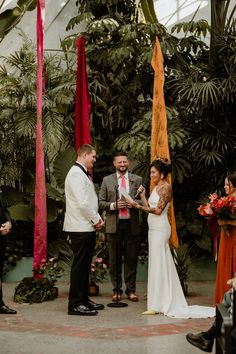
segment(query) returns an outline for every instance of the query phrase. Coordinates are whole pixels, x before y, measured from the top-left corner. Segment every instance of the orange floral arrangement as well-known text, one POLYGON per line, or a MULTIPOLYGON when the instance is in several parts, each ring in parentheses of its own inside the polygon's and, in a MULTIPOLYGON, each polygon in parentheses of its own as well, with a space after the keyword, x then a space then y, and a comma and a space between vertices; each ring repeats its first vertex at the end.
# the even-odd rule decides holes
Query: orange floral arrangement
MULTIPOLYGON (((214 238, 214 253, 217 258, 217 241, 219 234, 220 227, 218 223, 218 219, 225 220, 231 220, 236 219, 236 197, 232 196, 220 197, 219 199, 217 194, 215 192, 209 196, 210 201, 204 204, 202 204, 198 207, 198 211, 200 215, 206 217, 208 221, 208 226, 213 234, 214 238)), ((223 228, 226 234, 229 236, 229 231, 228 233, 227 225, 222 225, 221 228, 223 228)))
POLYGON ((236 219, 236 197, 232 196, 230 196, 218 198, 218 194, 214 193, 209 196, 210 202, 200 205, 198 209, 199 214, 206 217, 214 218, 225 220, 229 220, 236 219))

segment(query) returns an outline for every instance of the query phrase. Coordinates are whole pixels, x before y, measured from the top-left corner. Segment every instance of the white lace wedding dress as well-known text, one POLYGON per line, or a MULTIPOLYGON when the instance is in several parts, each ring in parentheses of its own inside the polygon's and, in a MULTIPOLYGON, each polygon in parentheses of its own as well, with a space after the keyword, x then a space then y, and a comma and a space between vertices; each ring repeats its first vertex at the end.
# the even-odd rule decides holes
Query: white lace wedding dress
MULTIPOLYGON (((148 236, 149 244, 148 282, 147 301, 147 309, 169 316, 179 318, 198 318, 215 317, 215 307, 195 306, 188 306, 184 296, 176 269, 169 246, 169 240, 171 232, 171 228, 168 219, 167 212, 170 204, 167 204, 161 215, 149 214, 148 217, 149 232, 148 236)), ((159 196, 155 187, 148 201, 151 208, 155 208, 158 202, 159 196)))

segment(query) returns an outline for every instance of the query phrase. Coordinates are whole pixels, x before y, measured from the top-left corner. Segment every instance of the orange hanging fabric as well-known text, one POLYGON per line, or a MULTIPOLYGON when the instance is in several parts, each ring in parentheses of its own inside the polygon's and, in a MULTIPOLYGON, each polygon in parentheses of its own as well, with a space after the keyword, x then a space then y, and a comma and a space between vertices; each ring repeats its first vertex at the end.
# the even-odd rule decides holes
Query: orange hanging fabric
MULTIPOLYGON (((159 41, 157 37, 156 38, 151 64, 154 70, 154 83, 153 102, 152 119, 151 142, 151 161, 155 159, 155 157, 160 157, 170 159, 169 147, 168 143, 167 122, 164 94, 164 73, 163 58, 159 41)), ((174 211, 173 199, 172 199, 169 212, 170 212, 171 226, 171 233, 170 244, 175 247, 179 246, 178 238, 176 230, 176 225, 174 211)), ((171 184, 172 183, 171 174, 167 181, 171 184)), ((153 187, 151 184, 151 191, 153 187)))

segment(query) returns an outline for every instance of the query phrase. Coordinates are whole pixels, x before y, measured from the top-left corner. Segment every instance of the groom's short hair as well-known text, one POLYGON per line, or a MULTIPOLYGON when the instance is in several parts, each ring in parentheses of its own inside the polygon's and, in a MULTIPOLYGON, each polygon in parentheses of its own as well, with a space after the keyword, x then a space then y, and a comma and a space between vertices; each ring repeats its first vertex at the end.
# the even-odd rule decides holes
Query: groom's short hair
POLYGON ((88 144, 84 144, 80 146, 77 153, 77 156, 81 156, 85 153, 91 154, 93 150, 94 152, 95 150, 95 149, 92 145, 88 144))

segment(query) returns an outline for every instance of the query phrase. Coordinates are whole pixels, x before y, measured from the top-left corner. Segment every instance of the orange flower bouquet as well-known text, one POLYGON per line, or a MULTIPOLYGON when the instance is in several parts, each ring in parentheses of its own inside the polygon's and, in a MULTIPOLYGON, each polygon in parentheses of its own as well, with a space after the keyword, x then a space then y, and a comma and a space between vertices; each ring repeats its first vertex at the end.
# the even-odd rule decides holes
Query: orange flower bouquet
MULTIPOLYGON (((216 254, 217 248, 217 240, 219 233, 220 227, 218 223, 218 219, 225 220, 231 220, 236 219, 236 197, 229 196, 218 198, 218 194, 214 193, 209 196, 210 202, 200 205, 198 209, 199 214, 207 218, 208 222, 209 229, 213 232, 214 240, 214 254, 216 254)), ((229 235, 227 228, 227 225, 222 225, 221 228, 223 228, 226 234, 229 235)))
POLYGON ((206 217, 211 218, 213 218, 225 220, 229 220, 236 219, 236 197, 232 196, 230 196, 218 198, 218 194, 214 193, 209 196, 210 201, 208 203, 200 205, 198 209, 199 214, 206 217))

